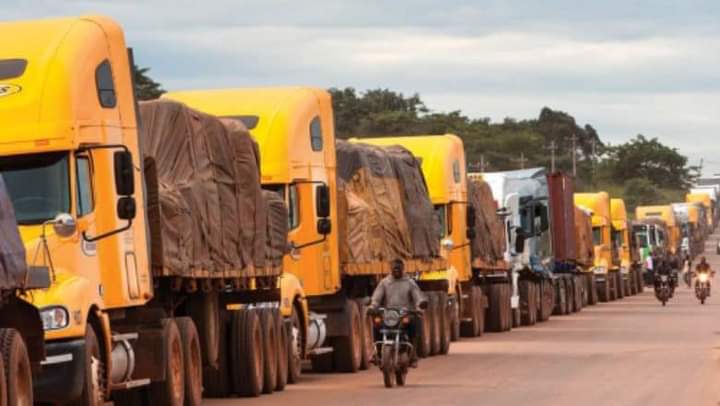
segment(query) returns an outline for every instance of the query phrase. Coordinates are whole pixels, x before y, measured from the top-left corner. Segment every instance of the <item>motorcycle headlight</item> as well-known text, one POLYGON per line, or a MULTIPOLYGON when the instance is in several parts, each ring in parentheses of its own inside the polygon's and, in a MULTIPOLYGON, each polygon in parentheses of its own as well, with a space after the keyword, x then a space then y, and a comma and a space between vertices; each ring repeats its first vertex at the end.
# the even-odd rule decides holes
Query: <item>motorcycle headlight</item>
POLYGON ((662 275, 661 274, 660 279, 662 282, 666 282, 668 280, 668 276, 666 275, 662 275))
POLYGON ((68 312, 64 307, 60 306, 54 306, 42 309, 40 312, 44 330, 56 330, 64 328, 68 326, 69 322, 69 316, 68 312))
POLYGON ((389 310, 384 313, 383 320, 384 324, 388 327, 394 327, 398 325, 400 321, 400 316, 398 312, 393 310, 389 310))
POLYGON ((708 275, 704 273, 700 273, 698 276, 699 281, 704 283, 705 282, 708 280, 708 275))

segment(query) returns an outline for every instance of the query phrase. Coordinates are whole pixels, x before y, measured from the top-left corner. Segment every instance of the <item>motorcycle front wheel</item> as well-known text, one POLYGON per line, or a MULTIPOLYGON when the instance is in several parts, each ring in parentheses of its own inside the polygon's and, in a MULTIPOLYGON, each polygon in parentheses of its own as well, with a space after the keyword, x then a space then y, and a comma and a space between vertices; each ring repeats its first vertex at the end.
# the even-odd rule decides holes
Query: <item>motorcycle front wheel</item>
POLYGON ((394 356, 394 352, 392 347, 387 345, 382 347, 381 362, 381 367, 382 369, 385 387, 390 388, 394 387, 396 378, 394 356))

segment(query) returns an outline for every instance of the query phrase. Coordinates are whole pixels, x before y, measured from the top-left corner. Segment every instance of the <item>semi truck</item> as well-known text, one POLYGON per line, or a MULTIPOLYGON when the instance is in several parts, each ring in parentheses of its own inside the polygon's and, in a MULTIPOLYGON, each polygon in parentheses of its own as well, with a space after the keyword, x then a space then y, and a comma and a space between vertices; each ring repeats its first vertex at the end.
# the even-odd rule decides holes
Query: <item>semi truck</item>
MULTIPOLYGON (((292 326, 293 352, 291 356, 291 381, 296 381, 302 370, 303 361, 309 360, 314 370, 352 372, 369 367, 372 354, 372 321, 367 315, 367 300, 379 280, 389 273, 390 258, 378 258, 370 263, 358 263, 342 260, 352 242, 338 233, 349 208, 338 208, 346 179, 339 179, 332 101, 328 91, 315 88, 292 87, 286 88, 226 89, 171 92, 163 97, 183 102, 206 113, 244 122, 261 147, 263 187, 283 194, 289 206, 291 251, 284 261, 285 272, 282 278, 282 313, 292 326), (330 207, 329 216, 318 216, 316 200, 319 195, 329 195, 330 207)), ((420 282, 422 288, 429 294, 431 302, 419 350, 422 355, 447 353, 453 324, 453 300, 447 298, 448 286, 453 286, 445 260, 439 257, 413 258, 405 257, 406 271, 420 282)))
POLYGON ((0 37, 24 39, 18 42, 5 41, 0 49, 4 76, 10 71, 16 92, 0 97, 0 119, 3 123, 0 172, 13 180, 8 190, 20 219, 20 232, 31 263, 37 251, 53 272, 49 289, 35 289, 27 297, 42 315, 47 359, 34 378, 35 401, 96 405, 112 399, 116 405, 137 404, 148 399, 157 404, 198 405, 203 395, 237 394, 252 396, 284 387, 280 324, 278 279, 283 265, 267 260, 264 239, 285 209, 261 195, 256 151, 245 129, 228 127, 218 119, 177 105, 157 110, 150 105, 138 109, 131 70, 133 59, 120 26, 107 17, 87 16, 0 24, 0 37), (143 109, 150 124, 141 131, 139 119, 143 109), (274 213, 273 218, 263 218, 262 213, 274 213))
POLYGON ((587 289, 597 289, 598 301, 603 302, 615 300, 619 293, 619 256, 613 252, 611 237, 611 228, 612 230, 610 199, 607 192, 600 192, 596 193, 575 193, 574 200, 576 205, 592 213, 592 229, 594 249, 594 265, 593 272, 595 286, 587 286, 587 289))
POLYGON ((713 198, 716 194, 714 188, 710 189, 705 189, 702 188, 698 189, 691 189, 691 192, 686 195, 686 203, 701 203, 705 209, 706 218, 710 231, 714 230, 717 223, 717 215, 718 211, 714 204, 713 198))
POLYGON ((594 305, 598 303, 597 290, 595 287, 595 282, 593 270, 594 266, 594 251, 592 225, 592 212, 586 209, 575 206, 575 233, 577 257, 577 264, 582 273, 583 279, 582 283, 583 289, 583 306, 594 305))
POLYGON ((479 336, 485 331, 500 332, 510 330, 520 317, 517 296, 513 300, 512 281, 508 264, 503 258, 504 236, 496 234, 505 232, 498 218, 495 207, 489 207, 487 197, 492 206, 492 196, 487 196, 489 189, 483 189, 479 181, 468 179, 463 141, 454 134, 437 135, 417 135, 400 137, 363 138, 355 140, 383 146, 400 145, 411 151, 422 163, 422 167, 436 215, 442 227, 438 236, 456 281, 451 295, 458 299, 460 335, 467 337, 479 336), (480 247, 476 243, 480 241, 487 242, 488 246, 480 247), (516 312, 512 309, 514 301, 516 312))
POLYGON ((663 205, 661 206, 638 206, 636 209, 636 219, 639 220, 653 219, 663 221, 666 230, 662 233, 664 238, 658 240, 664 242, 664 247, 666 259, 669 260, 675 270, 679 270, 681 262, 680 259, 682 238, 681 240, 681 229, 671 205, 663 205))
POLYGON ((635 295, 639 290, 639 277, 638 273, 639 257, 636 249, 633 249, 635 244, 631 236, 631 229, 624 200, 617 198, 611 198, 611 205, 612 231, 612 242, 615 250, 619 253, 621 282, 618 288, 625 296, 635 295))
MULTIPOLYGON (((50 285, 50 268, 39 264, 27 264, 25 250, 18 229, 16 214, 2 176, 0 176, 0 405, 33 405, 33 372, 39 372, 43 364, 54 361, 45 357, 43 318, 39 310, 27 301, 28 290, 46 288, 50 285)), ((0 73, 0 80, 15 79, 7 74, 4 78, 0 73)), ((0 58, 0 67, 7 66, 7 62, 0 58)), ((22 212, 19 221, 27 221, 22 212)), ((0 158, 0 169, 3 162, 0 158)))
POLYGON ((704 252, 704 243, 707 232, 705 225, 707 221, 704 214, 705 210, 701 203, 675 203, 671 205, 680 226, 682 242, 681 250, 694 258, 704 252))

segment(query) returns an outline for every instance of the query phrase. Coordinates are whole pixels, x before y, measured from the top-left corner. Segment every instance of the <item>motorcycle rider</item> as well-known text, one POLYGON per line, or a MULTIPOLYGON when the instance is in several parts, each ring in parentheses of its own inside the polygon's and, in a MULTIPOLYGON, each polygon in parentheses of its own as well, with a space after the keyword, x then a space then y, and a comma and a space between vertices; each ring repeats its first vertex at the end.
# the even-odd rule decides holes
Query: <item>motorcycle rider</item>
MULTIPOLYGON (((707 262, 706 257, 702 256, 700 261, 696 267, 695 271, 698 276, 702 273, 708 274, 708 281, 707 279, 708 287, 708 296, 712 295, 711 294, 711 289, 710 276, 714 276, 714 271, 711 270, 710 266, 707 262)), ((696 287, 698 283, 696 279, 696 287)))
POLYGON ((658 256, 653 259, 654 277, 654 282, 656 291, 660 286, 660 275, 667 275, 668 277, 671 292, 675 289, 672 276, 673 270, 670 262, 665 259, 658 256))
MULTIPOLYGON (((391 274, 382 279, 374 291, 372 297, 370 306, 372 311, 376 311, 380 307, 412 310, 419 311, 426 307, 428 301, 426 297, 414 280, 405 275, 404 268, 404 264, 402 260, 397 259, 391 262, 391 274)), ((413 350, 411 356, 411 366, 417 366, 417 353, 415 349, 418 343, 418 332, 422 326, 420 317, 411 316, 411 321, 408 327, 408 337, 413 346, 413 350)))

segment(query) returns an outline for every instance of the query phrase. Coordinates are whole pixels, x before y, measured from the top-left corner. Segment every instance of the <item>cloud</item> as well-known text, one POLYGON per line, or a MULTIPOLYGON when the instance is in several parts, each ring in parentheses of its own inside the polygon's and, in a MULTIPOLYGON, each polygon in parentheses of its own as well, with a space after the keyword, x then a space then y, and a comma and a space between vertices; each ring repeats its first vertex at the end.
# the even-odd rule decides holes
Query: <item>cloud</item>
POLYGON ((109 14, 122 23, 139 65, 152 67, 151 74, 169 89, 297 84, 365 88, 385 87, 409 93, 419 92, 430 107, 439 110, 462 110, 472 116, 535 118, 543 105, 561 109, 596 127, 603 138, 618 143, 638 133, 658 137, 694 159, 720 154, 715 138, 720 132, 720 4, 717 0, 632 0, 544 0, 483 0, 398 0, 390 2, 379 0, 250 0, 239 2, 232 0, 129 0, 117 1, 81 0, 4 0, 3 18, 12 19, 95 13, 109 14))

